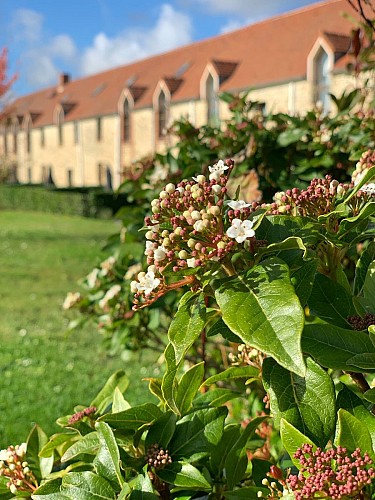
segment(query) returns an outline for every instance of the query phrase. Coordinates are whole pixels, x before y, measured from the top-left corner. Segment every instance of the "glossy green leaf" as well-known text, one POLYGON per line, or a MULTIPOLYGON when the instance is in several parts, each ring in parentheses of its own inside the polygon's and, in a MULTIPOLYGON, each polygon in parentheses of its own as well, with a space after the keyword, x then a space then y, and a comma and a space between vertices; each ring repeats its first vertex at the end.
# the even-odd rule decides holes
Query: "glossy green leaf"
POLYGON ((320 232, 320 226, 318 223, 307 217, 302 217, 279 215, 265 217, 257 231, 257 238, 266 240, 270 244, 282 241, 291 236, 300 237, 303 241, 305 245, 312 245, 317 242, 322 238, 320 232))
POLYGON ((70 498, 77 500, 112 500, 116 498, 116 494, 109 482, 105 479, 89 471, 82 472, 72 472, 64 477, 62 481, 62 492, 68 494, 70 498))
POLYGON ((342 408, 349 412, 359 420, 361 421, 363 425, 367 428, 370 434, 372 441, 374 449, 375 449, 375 417, 371 411, 371 405, 357 396, 353 391, 344 386, 337 396, 337 407, 342 408))
POLYGON ((370 265, 375 259, 375 242, 371 242, 363 252, 360 257, 357 263, 356 268, 354 284, 354 294, 359 295, 362 291, 365 282, 367 271, 370 265))
POLYGON ((162 412, 155 404, 149 403, 145 403, 145 404, 134 407, 119 413, 111 414, 107 414, 100 418, 100 420, 108 423, 116 429, 127 430, 136 430, 146 424, 151 424, 155 420, 161 416, 162 412))
POLYGON ((294 454, 296 453, 297 449, 302 447, 303 444, 312 444, 315 450, 316 445, 306 436, 302 433, 286 420, 282 418, 280 422, 280 434, 284 448, 288 453, 295 466, 300 467, 299 460, 294 458, 294 454))
POLYGON ((338 234, 339 238, 345 235, 350 231, 353 231, 356 226, 360 223, 368 218, 375 213, 375 203, 370 201, 361 209, 360 213, 355 216, 343 219, 340 224, 338 234))
POLYGON ((32 494, 31 498, 34 500, 63 500, 67 499, 71 500, 71 497, 61 492, 61 479, 54 480, 48 481, 43 484, 32 494))
POLYGON ((204 295, 201 293, 197 294, 189 291, 180 300, 178 309, 174 317, 168 331, 168 337, 175 350, 176 362, 178 365, 186 352, 200 335, 204 327, 206 319, 206 309, 204 299, 204 295))
POLYGON ((358 372, 367 371, 353 365, 349 365, 348 361, 357 354, 361 354, 369 352, 374 352, 374 347, 368 335, 360 331, 348 330, 329 324, 317 324, 315 325, 307 325, 303 331, 302 342, 302 346, 303 350, 311 355, 318 363, 327 368, 342 370, 348 370, 358 372))
POLYGON ((124 482, 120 469, 120 456, 118 446, 112 430, 109 425, 104 422, 97 422, 95 426, 99 440, 99 449, 93 463, 99 475, 114 483, 117 483, 121 488, 124 482))
POLYGON ((303 307, 306 305, 311 293, 313 285, 318 263, 318 259, 313 259, 302 263, 302 265, 296 269, 291 272, 291 281, 294 286, 295 292, 299 298, 300 302, 303 307))
POLYGON ((347 364, 350 366, 354 366, 357 368, 367 371, 374 371, 375 369, 375 352, 370 352, 372 353, 366 353, 358 354, 348 359, 347 364))
POLYGON ((48 437, 41 428, 40 426, 34 425, 27 439, 27 445, 26 460, 28 461, 29 465, 35 476, 39 479, 45 478, 49 475, 52 470, 54 459, 53 454, 47 457, 43 457, 39 456, 39 452, 44 448, 48 441, 48 437))
POLYGON ((198 395, 196 399, 194 400, 193 405, 195 408, 204 407, 218 407, 233 399, 237 398, 243 395, 242 392, 236 391, 230 389, 220 388, 215 388, 208 391, 204 393, 198 395))
POLYGON ((74 458, 81 454, 96 454, 99 447, 99 438, 97 432, 93 432, 84 436, 78 441, 72 444, 65 452, 61 458, 62 463, 66 462, 74 458))
POLYGON ((242 431, 230 450, 229 450, 224 463, 225 475, 229 489, 231 489, 242 480, 246 471, 248 462, 247 450, 246 445, 248 441, 255 432, 257 428, 267 417, 262 416, 252 419, 242 431))
POLYGON ((204 490, 211 489, 211 486, 201 472, 191 464, 182 462, 177 462, 169 465, 164 468, 157 471, 157 476, 162 480, 177 487, 186 488, 191 488, 199 490, 204 490))
POLYGON ((217 445, 213 449, 210 455, 210 460, 211 468, 214 472, 216 478, 219 479, 224 471, 226 458, 229 452, 233 446, 238 440, 241 434, 241 428, 240 424, 232 424, 225 427, 222 437, 217 445))
POLYGON ((242 340, 236 335, 231 331, 221 318, 219 320, 215 322, 212 326, 207 332, 207 338, 217 335, 220 335, 225 339, 231 342, 240 343, 242 343, 242 340))
POLYGON ((133 480, 132 480, 130 484, 132 488, 132 491, 129 497, 129 500, 159 500, 160 498, 159 496, 153 493, 153 488, 152 483, 146 470, 144 474, 140 474, 133 480))
POLYGON ((220 381, 242 378, 250 379, 248 378, 255 378, 259 376, 259 369, 253 366, 233 366, 206 379, 202 385, 210 385, 220 381))
POLYGON ((67 445, 70 442, 74 443, 78 439, 80 438, 79 434, 74 432, 68 433, 62 433, 54 434, 39 452, 39 456, 45 458, 51 457, 53 454, 55 449, 59 448, 63 445, 67 445))
MULTIPOLYGON (((375 293, 375 261, 373 261, 368 267, 364 284, 363 289, 364 297, 372 301, 374 301, 375 293)), ((373 306, 373 310, 375 311, 375 303, 373 306)))
POLYGON ((177 459, 185 457, 188 458, 195 453, 208 452, 220 441, 223 431, 224 421, 227 414, 227 408, 222 407, 218 408, 210 408, 197 410, 190 413, 177 422, 175 433, 169 445, 170 455, 177 459))
POLYGON ((289 250, 302 250, 304 258, 307 252, 307 249, 303 241, 300 237, 291 236, 282 241, 270 244, 266 247, 261 247, 257 252, 257 258, 264 257, 265 255, 274 254, 282 251, 289 250))
POLYGON ((281 365, 302 376, 306 372, 300 344, 300 340, 304 322, 304 313, 290 280, 288 268, 284 262, 276 258, 270 258, 255 266, 243 276, 234 276, 214 283, 216 299, 221 310, 223 319, 233 332, 241 338, 244 343, 257 348, 278 361, 281 365))
POLYGON ((368 430, 359 419, 347 411, 341 408, 338 412, 337 433, 335 443, 337 446, 341 446, 347 448, 348 452, 352 453, 356 448, 360 448, 362 453, 367 452, 374 460, 375 456, 373 450, 371 437, 368 430))
POLYGON ((112 413, 118 413, 122 411, 124 411, 130 408, 130 404, 126 401, 122 393, 118 387, 116 387, 113 393, 112 413))
POLYGON ((165 349, 164 354, 166 365, 166 370, 162 382, 161 388, 163 397, 170 409, 179 415, 180 413, 175 401, 176 395, 178 388, 177 376, 178 366, 176 362, 175 353, 173 345, 170 342, 165 349))
POLYGON ((168 411, 156 420, 154 422, 151 426, 148 432, 145 440, 145 444, 146 448, 154 444, 156 444, 166 449, 175 432, 177 418, 175 413, 168 411))
POLYGON ((97 408, 97 413, 102 414, 111 403, 113 399, 113 394, 117 386, 121 393, 122 393, 126 390, 129 384, 129 380, 124 371, 122 370, 118 370, 110 377, 104 386, 98 394, 90 404, 90 406, 93 406, 97 408))
POLYGON ((349 325, 347 318, 355 314, 355 309, 353 303, 352 297, 343 286, 321 274, 317 274, 314 283, 308 302, 311 314, 319 317, 327 322, 348 329, 349 325))
MULTIPOLYGON (((249 486, 247 487, 242 487, 236 490, 232 491, 228 491, 224 492, 224 498, 228 500, 252 500, 259 499, 258 492, 262 492, 264 496, 260 498, 266 498, 269 493, 269 489, 263 487, 253 486, 249 486)), ((291 498, 294 500, 294 496, 291 498)))
POLYGON ((181 377, 176 395, 176 405, 179 409, 181 416, 185 414, 190 410, 193 401, 202 382, 204 375, 204 361, 198 364, 193 366, 181 377))
POLYGON ((310 358, 307 358, 307 369, 305 379, 283 368, 270 358, 265 358, 263 366, 263 381, 265 388, 269 394, 271 410, 277 426, 280 425, 281 418, 283 418, 308 437, 319 446, 324 446, 332 436, 334 431, 336 415, 334 386, 331 378, 323 369, 310 358))
POLYGON ((375 404, 375 387, 372 388, 366 391, 363 395, 366 400, 374 404, 375 404))
POLYGON ((300 141, 302 137, 306 135, 309 131, 307 129, 295 128, 291 128, 279 134, 278 139, 278 144, 283 147, 286 147, 293 143, 300 141))

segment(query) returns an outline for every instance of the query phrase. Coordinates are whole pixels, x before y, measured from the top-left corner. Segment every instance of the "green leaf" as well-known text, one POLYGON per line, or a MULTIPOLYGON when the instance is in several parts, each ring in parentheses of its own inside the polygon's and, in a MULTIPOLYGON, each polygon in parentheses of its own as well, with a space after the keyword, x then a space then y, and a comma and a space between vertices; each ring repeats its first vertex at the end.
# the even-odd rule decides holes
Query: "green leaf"
MULTIPOLYGON (((375 261, 373 261, 368 267, 368 268, 363 288, 364 297, 370 299, 368 300, 374 301, 375 293, 375 261)), ((374 306, 373 305, 375 311, 375 304, 374 306)))
POLYGON ((312 245, 318 242, 322 237, 320 233, 320 226, 318 223, 307 217, 301 217, 280 215, 278 216, 268 216, 264 218, 261 225, 257 231, 257 238, 267 240, 268 244, 281 242, 282 241, 291 236, 300 237, 303 241, 305 245, 312 245))
POLYGON ((184 374, 180 380, 178 388, 176 395, 176 404, 179 409, 181 415, 185 415, 190 409, 192 405, 192 403, 201 384, 204 376, 204 361, 198 364, 193 366, 184 374))
POLYGON ((130 404, 126 401, 122 393, 118 387, 116 387, 113 393, 112 413, 118 413, 122 411, 124 411, 130 408, 130 404))
POLYGON ((307 369, 305 379, 283 368, 270 358, 265 358, 263 366, 263 381, 265 388, 269 394, 271 411, 275 419, 275 425, 280 425, 281 418, 283 418, 320 446, 324 446, 332 436, 334 431, 336 415, 334 386, 330 376, 310 358, 307 358, 307 369))
POLYGON ((180 414, 179 410, 176 404, 175 399, 178 388, 178 383, 176 378, 178 369, 175 356, 175 351, 173 346, 170 342, 165 349, 164 354, 166 365, 166 371, 163 377, 161 388, 163 397, 170 408, 174 412, 178 415, 180 414))
POLYGON ((354 284, 354 294, 357 295, 361 294, 365 281, 367 271, 370 265, 375 259, 375 242, 371 242, 368 246, 363 252, 357 263, 356 268, 354 284))
POLYGON ((214 447, 210 455, 210 459, 211 469, 214 471, 216 479, 220 479, 225 467, 225 463, 227 456, 229 452, 233 446, 238 440, 240 436, 241 432, 241 426, 232 424, 225 427, 223 433, 222 437, 218 444, 214 447))
POLYGON ((199 470, 191 464, 183 462, 173 463, 156 472, 157 476, 162 480, 177 487, 188 488, 203 490, 211 489, 211 486, 199 470))
POLYGON ((177 422, 175 433, 169 445, 170 454, 175 459, 184 458, 188 458, 195 453, 208 452, 220 441, 223 431, 224 421, 227 414, 227 408, 222 407, 218 408, 210 408, 197 410, 190 413, 177 422))
POLYGON ((281 365, 302 376, 305 374, 305 367, 300 344, 300 340, 304 322, 304 313, 290 280, 288 268, 284 262, 276 258, 270 258, 255 266, 243 276, 235 276, 214 282, 215 296, 222 313, 223 320, 235 334, 239 336, 244 343, 257 348, 278 361, 281 365))
POLYGON ((295 291, 303 308, 307 303, 309 298, 312 290, 318 263, 318 259, 313 259, 305 262, 299 267, 295 270, 291 271, 291 282, 293 283, 295 291))
POLYGON ((259 369, 253 366, 233 366, 221 372, 206 379, 202 385, 207 386, 215 383, 221 381, 242 378, 246 378, 246 379, 259 377, 259 369))
POLYGON ((335 442, 336 445, 347 448, 348 452, 352 453, 356 448, 360 448, 362 455, 365 451, 369 454, 373 460, 375 457, 373 450, 371 437, 367 428, 363 426, 362 422, 350 413, 347 411, 341 408, 338 412, 337 434, 335 442))
POLYGON ((314 325, 307 325, 303 331, 302 342, 302 347, 304 352, 308 353, 321 365, 327 368, 359 372, 368 371, 352 365, 348 365, 348 361, 357 354, 361 354, 370 352, 374 352, 374 347, 368 335, 363 332, 351 330, 347 330, 330 324, 318 324, 314 325))
MULTIPOLYGON (((270 491, 269 489, 263 487, 253 486, 249 486, 247 487, 242 487, 236 490, 232 491, 228 491, 224 492, 224 498, 228 500, 252 500, 259 499, 258 492, 262 492, 263 494, 262 498, 266 498, 270 491)), ((284 499, 288 500, 287 497, 283 497, 284 499)), ((294 496, 293 494, 292 500, 294 500, 294 496)))
POLYGON ((107 480, 89 471, 85 471, 83 472, 71 472, 63 477, 62 484, 63 493, 67 493, 69 497, 75 500, 112 500, 116 498, 116 494, 107 480))
POLYGON ((261 416, 263 417, 256 417, 249 422, 229 451, 224 463, 225 475, 229 489, 231 489, 242 480, 246 471, 248 462, 247 451, 246 446, 247 442, 255 432, 256 428, 268 417, 261 416))
POLYGON ((153 493, 153 487, 150 479, 146 470, 144 474, 139 474, 135 479, 131 481, 130 486, 132 487, 132 491, 129 497, 129 500, 159 500, 160 498, 159 496, 153 493))
POLYGON ((199 394, 195 400, 194 399, 193 405, 195 408, 206 407, 218 407, 233 399, 240 397, 244 394, 238 391, 237 392, 230 389, 218 388, 214 388, 216 389, 211 389, 205 393, 199 394))
POLYGON ((293 143, 300 141, 302 137, 308 133, 307 129, 294 128, 290 128, 283 132, 278 135, 277 141, 280 146, 285 147, 286 147, 293 143))
POLYGON ((356 314, 356 313, 353 303, 352 297, 343 286, 338 283, 319 273, 316 276, 314 283, 308 302, 311 314, 315 315, 328 322, 346 329, 349 325, 347 319, 348 317, 356 314))
POLYGON ((231 342, 240 343, 242 343, 242 340, 236 335, 231 331, 221 318, 219 320, 215 322, 212 326, 207 332, 207 338, 217 335, 220 335, 225 339, 231 342))
POLYGON ((375 369, 375 352, 371 352, 373 353, 366 353, 358 354, 348 359, 347 364, 366 371, 371 371, 375 369))
POLYGON ((109 425, 104 422, 97 422, 95 425, 99 439, 99 449, 93 463, 99 475, 114 483, 117 483, 121 488, 124 482, 120 469, 120 456, 118 446, 112 430, 109 425))
POLYGON ((178 365, 186 352, 200 335, 204 327, 206 319, 206 310, 203 293, 195 293, 188 291, 180 300, 178 309, 170 325, 168 332, 169 339, 174 348, 176 357, 176 362, 178 365))
POLYGON ((173 436, 175 431, 177 418, 175 413, 168 411, 156 420, 152 424, 148 432, 145 440, 145 444, 146 448, 154 444, 156 444, 165 449, 168 447, 169 443, 173 436))
POLYGON ((102 414, 107 408, 111 403, 113 399, 113 394, 117 386, 121 393, 122 393, 126 390, 129 384, 129 380, 124 371, 122 370, 118 370, 110 377, 104 386, 98 394, 90 404, 90 406, 93 406, 97 408, 97 414, 102 414))
POLYGON ((30 469, 32 470, 34 474, 39 480, 47 477, 50 473, 52 471, 54 459, 53 454, 48 457, 40 457, 39 453, 48 442, 48 438, 42 429, 38 425, 34 425, 27 439, 27 443, 26 460, 28 461, 30 469))
POLYGON ((337 397, 337 407, 344 409, 350 413, 363 423, 362 424, 368 429, 372 440, 373 446, 375 448, 375 417, 371 411, 371 406, 365 401, 360 398, 349 389, 345 385, 337 397))
POLYGON ((375 404, 375 387, 373 387, 373 388, 366 391, 363 395, 366 400, 374 404, 375 404))
POLYGON ((54 450, 65 444, 66 445, 69 441, 74 442, 80 438, 79 434, 75 432, 68 433, 59 433, 54 435, 50 437, 49 441, 43 446, 39 453, 39 457, 47 458, 53 456, 54 450))
POLYGON ((35 490, 31 497, 34 500, 62 500, 66 499, 71 500, 71 497, 61 492, 61 479, 56 479, 58 480, 53 480, 45 482, 45 483, 35 490))
POLYGON ((261 247, 257 252, 257 259, 264 256, 264 255, 273 254, 283 251, 288 250, 299 250, 303 251, 303 257, 306 257, 307 249, 303 241, 300 237, 291 236, 280 242, 270 244, 266 247, 261 247))
POLYGON ((150 424, 162 415, 161 411, 155 404, 149 403, 145 403, 145 404, 134 407, 119 413, 111 414, 107 414, 101 417, 100 420, 108 423, 114 428, 124 430, 136 430, 146 424, 150 424))
POLYGON ((297 449, 302 447, 303 444, 311 444, 316 450, 316 445, 306 436, 302 433, 286 420, 282 418, 280 422, 280 433, 284 448, 288 453, 295 466, 299 469, 300 465, 299 460, 294 458, 294 454, 296 453, 297 449))
POLYGON ((81 454, 96 454, 99 447, 99 438, 97 432, 92 432, 82 437, 79 441, 72 444, 65 452, 61 458, 62 463, 66 462, 76 457, 81 454))
POLYGON ((346 198, 345 197, 344 203, 347 204, 356 194, 361 188, 362 186, 366 184, 370 181, 375 177, 375 166, 372 166, 366 173, 359 183, 351 190, 346 198))

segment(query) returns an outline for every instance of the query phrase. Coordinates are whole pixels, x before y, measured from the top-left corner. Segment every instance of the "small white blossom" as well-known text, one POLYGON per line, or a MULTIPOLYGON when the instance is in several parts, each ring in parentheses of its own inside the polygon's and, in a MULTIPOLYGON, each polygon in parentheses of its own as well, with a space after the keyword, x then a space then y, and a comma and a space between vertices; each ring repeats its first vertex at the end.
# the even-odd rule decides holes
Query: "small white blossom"
POLYGON ((159 278, 155 278, 155 276, 154 272, 149 270, 146 274, 139 279, 139 282, 132 282, 131 287, 133 283, 133 290, 132 288, 133 293, 140 292, 144 292, 145 295, 149 295, 154 289, 158 287, 160 283, 160 279, 159 278))
MULTIPOLYGON (((199 184, 204 184, 204 183, 206 180, 205 176, 201 174, 194 177, 193 176, 193 180, 199 184)), ((209 168, 211 168, 210 166, 209 168)))
POLYGON ((205 229, 205 225, 203 220, 198 220, 194 223, 193 228, 197 231, 203 231, 205 229))
POLYGON ((197 267, 196 263, 196 260, 193 256, 193 258, 187 259, 186 261, 189 268, 193 268, 197 267))
POLYGON ((97 268, 94 268, 89 274, 86 278, 87 286, 91 289, 96 287, 99 286, 100 282, 98 278, 99 272, 101 271, 97 268))
POLYGON ((209 179, 212 180, 219 180, 221 175, 225 173, 225 172, 229 167, 222 161, 224 160, 219 160, 217 163, 212 166, 208 167, 210 172, 209 179))
POLYGON ((115 257, 111 256, 110 257, 103 261, 100 265, 102 272, 101 271, 102 276, 106 276, 108 273, 108 272, 112 270, 116 262, 116 261, 115 257))
POLYGON ((144 253, 146 255, 148 255, 148 252, 154 248, 153 243, 150 241, 146 241, 146 245, 144 253))
POLYGON ((102 299, 98 303, 100 308, 105 309, 107 306, 109 301, 116 297, 120 292, 121 290, 121 286, 119 285, 113 285, 106 293, 102 299))
POLYGON ((154 254, 154 258, 156 261, 160 261, 164 260, 167 254, 167 250, 164 246, 160 245, 155 251, 154 254))
POLYGON ((361 191, 365 192, 366 193, 371 195, 375 195, 375 183, 369 183, 361 187, 361 191))
POLYGON ((69 292, 66 297, 62 306, 64 310, 66 310, 70 309, 75 305, 80 302, 80 301, 82 297, 80 293, 78 292, 69 292))
POLYGON ((220 185, 216 184, 211 187, 212 192, 216 195, 219 195, 221 192, 222 187, 220 185))
POLYGON ((234 210, 241 210, 250 206, 252 205, 249 203, 247 203, 243 200, 239 200, 237 201, 230 201, 228 204, 228 206, 234 210))
POLYGON ((252 228, 254 223, 248 220, 243 221, 237 218, 232 220, 232 224, 230 228, 226 232, 227 236, 235 239, 239 243, 243 243, 246 239, 254 236, 255 232, 252 228))

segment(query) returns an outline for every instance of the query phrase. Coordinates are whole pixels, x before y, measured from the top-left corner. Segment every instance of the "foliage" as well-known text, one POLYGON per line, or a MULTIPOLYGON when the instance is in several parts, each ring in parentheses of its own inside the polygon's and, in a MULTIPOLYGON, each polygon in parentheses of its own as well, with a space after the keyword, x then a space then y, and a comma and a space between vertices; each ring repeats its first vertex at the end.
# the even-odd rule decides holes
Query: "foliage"
MULTIPOLYGON (((2 474, 4 493, 42 500, 91 498, 126 499, 148 498, 180 499, 295 498, 375 498, 373 388, 375 349, 375 249, 375 177, 374 154, 369 151, 360 157, 353 183, 341 183, 331 177, 313 180, 305 190, 296 188, 277 194, 273 203, 249 203, 227 194, 228 181, 235 167, 232 159, 209 166, 209 173, 174 184, 168 183, 152 203, 152 217, 145 218, 147 269, 131 282, 135 312, 153 306, 180 286, 186 289, 168 330, 168 344, 164 352, 166 369, 162 378, 149 378, 149 388, 156 400, 131 406, 123 394, 130 382, 123 370, 115 373, 88 406, 76 406, 73 413, 57 420, 63 431, 48 439, 38 426, 33 429, 27 441, 21 483, 7 460, 9 450, 1 452, 5 460, 2 474), (211 372, 205 344, 209 337, 219 338, 221 365, 211 372), (199 361, 187 363, 192 346, 200 344, 199 361)), ((112 293, 100 299, 104 310, 122 290, 111 285, 112 293)), ((98 271, 102 278, 113 272, 115 263, 107 259, 98 271)))

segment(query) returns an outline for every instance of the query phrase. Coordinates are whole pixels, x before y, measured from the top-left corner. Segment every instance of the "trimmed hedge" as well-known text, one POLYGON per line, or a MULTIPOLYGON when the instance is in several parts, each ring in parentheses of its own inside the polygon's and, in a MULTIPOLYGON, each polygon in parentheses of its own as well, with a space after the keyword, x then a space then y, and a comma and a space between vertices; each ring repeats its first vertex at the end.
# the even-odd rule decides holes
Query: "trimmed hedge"
POLYGON ((29 211, 37 211, 55 213, 59 213, 67 215, 78 215, 88 217, 108 218, 113 216, 120 208, 127 204, 126 199, 126 195, 105 191, 101 188, 67 188, 61 189, 53 188, 49 188, 42 185, 12 185, 2 184, 0 187, 0 209, 19 209, 29 211))

